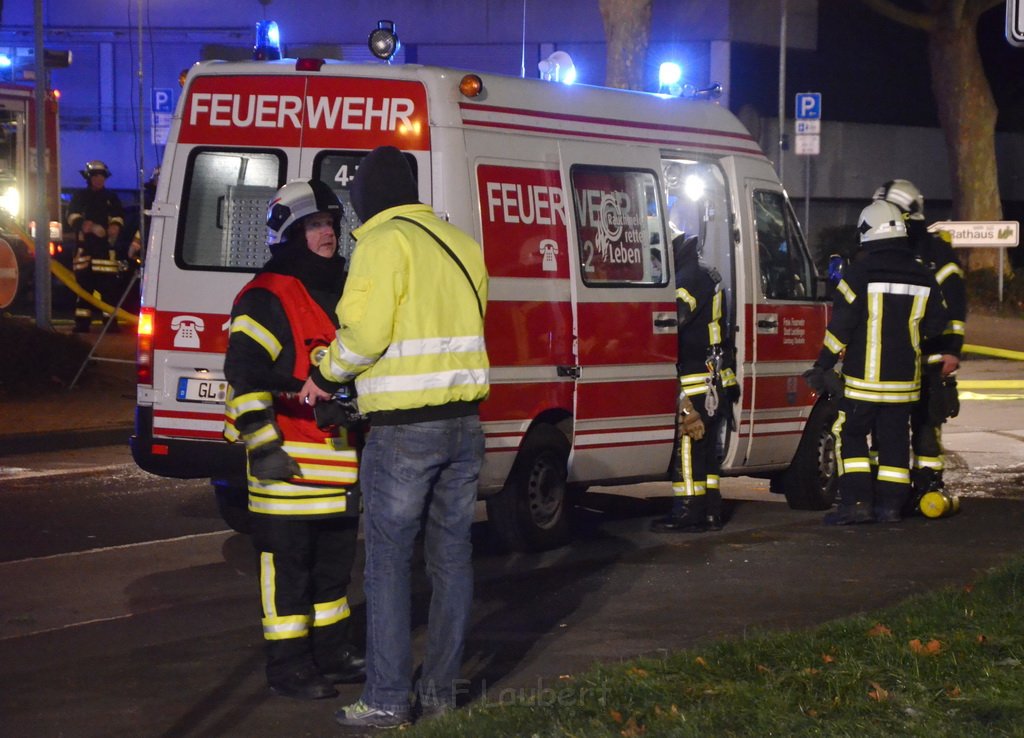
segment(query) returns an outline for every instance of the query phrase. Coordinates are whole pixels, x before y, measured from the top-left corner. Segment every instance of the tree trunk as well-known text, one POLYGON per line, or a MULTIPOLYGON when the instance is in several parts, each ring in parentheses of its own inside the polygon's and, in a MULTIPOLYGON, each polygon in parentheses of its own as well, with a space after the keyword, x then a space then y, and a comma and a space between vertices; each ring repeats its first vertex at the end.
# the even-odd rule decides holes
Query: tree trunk
POLYGON ((607 48, 605 85, 609 87, 637 90, 645 88, 645 77, 646 54, 650 32, 652 0, 598 0, 605 31, 607 48))
MULTIPOLYGON (((995 127, 998 113, 978 50, 976 30, 979 17, 967 13, 936 13, 935 24, 928 35, 928 48, 933 90, 948 152, 954 209, 953 217, 958 220, 1002 220, 1002 210, 998 187, 995 148, 995 127)), ((999 258, 1005 254, 1004 249, 970 249, 966 261, 969 269, 997 268, 999 258)))

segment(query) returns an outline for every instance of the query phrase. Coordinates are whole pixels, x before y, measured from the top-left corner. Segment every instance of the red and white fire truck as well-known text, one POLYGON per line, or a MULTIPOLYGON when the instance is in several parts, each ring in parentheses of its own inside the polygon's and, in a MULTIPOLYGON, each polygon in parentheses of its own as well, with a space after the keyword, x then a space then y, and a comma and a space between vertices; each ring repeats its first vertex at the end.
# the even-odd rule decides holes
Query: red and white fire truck
MULTIPOLYGON (((35 91, 33 85, 18 83, 0 83, 0 239, 10 248, 0 247, 6 255, 12 251, 17 260, 13 266, 4 263, 0 287, 0 307, 6 307, 13 302, 25 302, 34 274, 32 264, 34 221, 37 215, 35 203, 37 198, 38 176, 36 161, 37 136, 35 91)), ((60 194, 58 93, 48 90, 44 104, 45 164, 44 178, 48 206, 51 252, 60 244, 60 194)))
MULTIPOLYGON (((799 378, 817 355, 828 309, 796 219, 771 164, 736 117, 714 102, 412 65, 357 64, 310 59, 277 61, 199 63, 187 75, 171 128, 152 216, 139 331, 138 408, 132 447, 137 464, 150 472, 175 477, 211 477, 229 523, 240 525, 232 500, 244 506, 244 451, 222 441, 224 385, 222 369, 232 298, 267 258, 265 216, 268 199, 288 180, 319 177, 347 201, 347 187, 366 152, 386 143, 406 151, 418 178, 420 199, 481 242, 491 280, 485 328, 493 391, 481 408, 488 448, 480 486, 496 536, 512 548, 541 549, 565 542, 573 493, 592 485, 666 478, 672 449, 677 341, 670 241, 677 231, 700 236, 703 258, 722 275, 742 391, 724 445, 724 475, 770 475, 794 508, 825 508, 832 503, 828 413, 799 378)), ((355 217, 348 207, 340 247, 350 251, 355 217)))

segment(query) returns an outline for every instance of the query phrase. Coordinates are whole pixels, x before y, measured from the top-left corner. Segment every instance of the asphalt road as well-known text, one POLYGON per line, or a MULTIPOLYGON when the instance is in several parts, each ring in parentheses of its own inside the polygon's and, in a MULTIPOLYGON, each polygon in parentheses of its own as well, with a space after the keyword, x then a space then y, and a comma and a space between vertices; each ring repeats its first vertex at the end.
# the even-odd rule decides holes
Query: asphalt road
MULTIPOLYGON (((729 478, 722 483, 731 519, 722 533, 660 537, 647 531, 648 520, 669 505, 667 483, 595 489, 580 512, 576 541, 569 547, 538 555, 502 555, 489 550, 483 524, 476 527, 476 596, 464 667, 466 699, 500 701, 567 684, 562 678, 595 663, 661 653, 764 629, 799 628, 887 605, 941 586, 962 586, 986 570, 1022 553, 1024 514, 1024 399, 1006 390, 1001 399, 969 399, 945 433, 952 467, 947 481, 963 494, 962 513, 943 520, 910 519, 897 524, 832 529, 821 525, 821 513, 793 512, 759 480, 729 478)), ((331 718, 334 710, 359 696, 358 686, 345 687, 338 699, 305 704, 271 696, 264 687, 256 586, 256 559, 247 538, 223 530, 205 482, 166 481, 136 470, 123 446, 85 452, 4 457, 0 471, 0 731, 10 736, 313 736, 342 734, 331 718)), ((1020 370, 1004 361, 974 364, 971 375, 979 381, 1002 380, 1020 370)), ((417 645, 421 648, 428 587, 421 577, 416 588, 417 645)), ((359 561, 352 596, 356 624, 364 617, 359 561)))

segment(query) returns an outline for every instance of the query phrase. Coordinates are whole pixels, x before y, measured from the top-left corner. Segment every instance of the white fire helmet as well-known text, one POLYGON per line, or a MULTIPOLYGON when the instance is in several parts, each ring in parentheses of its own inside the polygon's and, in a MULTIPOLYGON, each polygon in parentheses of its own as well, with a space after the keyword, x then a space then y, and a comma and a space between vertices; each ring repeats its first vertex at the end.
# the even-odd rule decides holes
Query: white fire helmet
POLYGON ((913 183, 905 179, 895 179, 887 182, 877 189, 873 196, 873 200, 883 200, 895 205, 912 220, 924 220, 924 199, 921 193, 913 183))
POLYGON ((101 174, 108 179, 111 175, 110 170, 104 162, 99 160, 93 160, 87 162, 84 169, 80 172, 85 179, 88 180, 93 176, 97 174, 101 174))
POLYGON ((903 213, 894 205, 883 200, 875 200, 861 212, 858 222, 858 229, 861 244, 865 244, 875 241, 897 238, 907 238, 908 235, 903 213))
POLYGON ((308 180, 298 180, 290 182, 281 187, 270 202, 267 215, 268 245, 278 244, 287 241, 289 228, 306 216, 321 212, 329 213, 333 216, 335 235, 339 234, 343 209, 339 199, 329 187, 318 179, 308 180))

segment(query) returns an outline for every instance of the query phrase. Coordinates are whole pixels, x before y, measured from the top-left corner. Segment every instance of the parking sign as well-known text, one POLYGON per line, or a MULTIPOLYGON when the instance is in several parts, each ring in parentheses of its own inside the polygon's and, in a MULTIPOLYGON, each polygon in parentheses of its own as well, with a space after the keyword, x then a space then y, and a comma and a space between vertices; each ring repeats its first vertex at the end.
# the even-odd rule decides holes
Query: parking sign
POLYGON ((796 95, 795 114, 796 120, 819 120, 821 117, 821 108, 822 106, 821 93, 809 92, 811 93, 799 93, 796 95))
POLYGON ((153 113, 173 113, 173 106, 174 100, 172 88, 152 88, 152 95, 151 104, 153 113))

